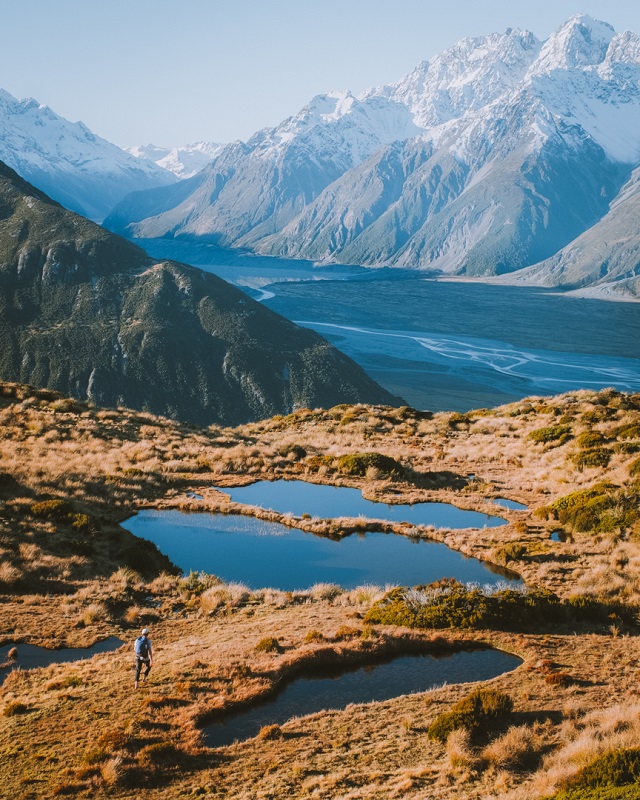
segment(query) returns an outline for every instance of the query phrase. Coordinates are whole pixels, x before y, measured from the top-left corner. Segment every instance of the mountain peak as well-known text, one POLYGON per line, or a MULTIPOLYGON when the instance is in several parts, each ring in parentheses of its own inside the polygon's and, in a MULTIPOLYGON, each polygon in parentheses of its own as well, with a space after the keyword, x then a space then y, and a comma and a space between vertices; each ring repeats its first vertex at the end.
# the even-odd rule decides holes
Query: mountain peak
POLYGON ((579 14, 572 17, 559 28, 547 39, 542 48, 539 57, 532 67, 532 73, 549 72, 556 69, 571 69, 600 64, 605 60, 609 46, 615 35, 615 29, 607 23, 595 19, 586 14, 579 14))

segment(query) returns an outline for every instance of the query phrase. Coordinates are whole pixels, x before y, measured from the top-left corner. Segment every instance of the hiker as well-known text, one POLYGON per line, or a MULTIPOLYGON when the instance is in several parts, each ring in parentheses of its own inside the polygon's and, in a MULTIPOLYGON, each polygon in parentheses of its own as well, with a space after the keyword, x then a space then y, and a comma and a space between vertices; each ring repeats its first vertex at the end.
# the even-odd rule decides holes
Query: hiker
POLYGON ((142 679, 144 685, 151 668, 153 657, 152 644, 149 638, 149 630, 145 628, 141 631, 141 635, 135 640, 134 648, 135 654, 135 689, 138 688, 141 670, 144 664, 145 668, 142 679))

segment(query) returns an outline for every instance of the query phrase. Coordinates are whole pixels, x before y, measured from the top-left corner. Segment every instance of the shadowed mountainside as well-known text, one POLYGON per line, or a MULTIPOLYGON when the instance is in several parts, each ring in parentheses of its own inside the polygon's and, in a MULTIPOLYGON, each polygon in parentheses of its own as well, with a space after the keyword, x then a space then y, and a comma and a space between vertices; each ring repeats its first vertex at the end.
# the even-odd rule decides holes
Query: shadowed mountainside
POLYGON ((217 277, 185 265, 169 261, 155 262, 142 250, 55 203, 7 167, 0 167, 0 378, 27 382, 108 406, 126 405, 202 425, 214 422, 236 423, 288 412, 298 407, 327 407, 343 402, 393 403, 397 400, 368 377, 362 369, 315 333, 295 326, 217 277))

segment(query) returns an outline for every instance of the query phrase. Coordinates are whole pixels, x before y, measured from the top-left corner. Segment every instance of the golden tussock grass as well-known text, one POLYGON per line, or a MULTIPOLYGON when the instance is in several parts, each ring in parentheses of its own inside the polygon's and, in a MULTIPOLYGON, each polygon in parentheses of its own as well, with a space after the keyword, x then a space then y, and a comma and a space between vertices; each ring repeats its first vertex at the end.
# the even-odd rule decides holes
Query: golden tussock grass
POLYGON ((19 798, 31 784, 51 795, 72 792, 165 800, 193 792, 229 798, 438 798, 541 797, 607 748, 624 746, 638 737, 637 669, 626 627, 614 619, 610 628, 559 629, 516 635, 496 631, 442 636, 362 625, 361 616, 390 587, 364 586, 350 591, 325 583, 297 593, 222 583, 212 576, 175 576, 168 562, 117 525, 139 507, 247 513, 321 535, 339 536, 372 529, 439 540, 466 554, 494 561, 500 551, 528 582, 549 587, 563 597, 584 593, 640 609, 640 549, 632 527, 602 532, 571 530, 565 543, 549 540, 556 523, 534 513, 559 498, 599 482, 631 487, 635 425, 640 421, 640 397, 611 392, 579 392, 554 398, 532 398, 495 409, 461 415, 416 413, 411 410, 347 405, 326 411, 306 410, 234 429, 195 429, 138 412, 100 410, 24 387, 4 386, 0 400, 0 623, 6 640, 83 647, 109 635, 120 635, 127 647, 84 662, 10 673, 0 689, 0 707, 24 710, 3 717, 0 744, 5 791, 19 798), (313 665, 361 663, 410 648, 445 649, 468 642, 495 644, 525 657, 525 666, 490 683, 515 699, 514 723, 482 745, 472 745, 461 732, 443 747, 425 736, 429 723, 468 692, 470 687, 444 686, 430 692, 294 720, 280 726, 282 737, 254 739, 216 754, 205 749, 199 723, 264 696, 313 665), (509 525, 491 529, 456 531, 359 519, 325 520, 246 509, 224 496, 224 486, 282 477, 360 488, 368 498, 391 503, 434 500, 505 517, 509 525), (141 623, 151 619, 156 656, 148 685, 134 693, 130 644, 141 623), (370 467, 361 477, 340 471, 340 456, 376 452, 401 464, 401 476, 370 467), (601 434, 609 463, 595 467, 576 458, 591 432, 601 434), (490 501, 502 495, 529 505, 523 512, 498 508, 490 501), (546 682, 548 674, 570 674, 571 685, 546 682), (255 647, 270 636, 280 649, 263 653, 255 647), (120 733, 95 745, 106 730, 120 733), (82 760, 93 749, 94 764, 82 760))

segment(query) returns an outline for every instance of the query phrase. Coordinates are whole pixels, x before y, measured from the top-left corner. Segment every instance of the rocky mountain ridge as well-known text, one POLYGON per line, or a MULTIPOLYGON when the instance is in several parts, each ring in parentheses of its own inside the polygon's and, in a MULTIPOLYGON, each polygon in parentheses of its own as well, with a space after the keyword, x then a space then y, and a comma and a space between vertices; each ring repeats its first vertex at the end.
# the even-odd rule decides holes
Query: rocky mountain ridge
POLYGON ((300 407, 325 407, 355 401, 395 404, 398 400, 369 379, 362 369, 314 332, 298 327, 215 276, 177 262, 153 260, 139 248, 55 203, 0 163, 0 202, 3 212, 0 247, 0 378, 52 389, 108 407, 127 406, 206 426, 215 422, 230 424, 289 412, 300 407))
MULTIPOLYGON (((448 274, 487 275, 515 271, 551 257, 606 216, 610 206, 640 160, 640 36, 629 32, 617 34, 610 25, 578 14, 542 42, 529 32, 517 30, 462 41, 418 67, 399 82, 370 90, 357 97, 346 91, 315 97, 302 111, 274 128, 261 130, 247 142, 227 145, 184 191, 156 190, 150 204, 144 192, 123 202, 106 221, 110 228, 134 237, 198 236, 226 247, 249 247, 266 254, 325 261, 435 269, 448 274)), ((626 272, 637 270, 637 265, 625 264, 626 272)))
POLYGON ((115 204, 132 191, 143 190, 174 183, 176 176, 152 163, 135 158, 108 141, 94 134, 81 122, 73 123, 33 99, 18 100, 6 91, 0 89, 0 159, 25 179, 68 208, 94 220, 101 221, 115 204))

